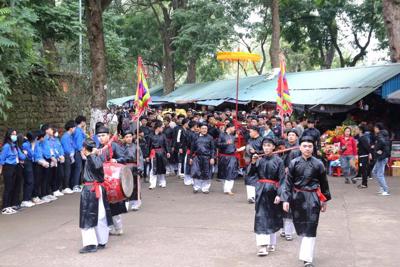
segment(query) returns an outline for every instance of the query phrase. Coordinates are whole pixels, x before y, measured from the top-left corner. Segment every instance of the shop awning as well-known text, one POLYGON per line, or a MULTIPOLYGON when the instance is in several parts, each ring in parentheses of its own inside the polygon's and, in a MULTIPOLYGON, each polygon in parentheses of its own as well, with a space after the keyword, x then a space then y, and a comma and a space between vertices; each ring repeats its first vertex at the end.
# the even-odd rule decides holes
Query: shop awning
MULTIPOLYGON (((385 65, 379 65, 363 67, 341 68, 336 69, 312 71, 292 73, 287 73, 288 82, 293 103, 299 105, 352 105, 364 97, 381 87, 386 82, 400 73, 400 64, 387 64, 385 65)), ((236 95, 236 79, 222 80, 212 82, 195 84, 184 84, 171 93, 161 98, 164 101, 172 103, 193 102, 224 99, 228 101, 234 100, 236 95)), ((248 77, 240 79, 239 100, 242 102, 247 102, 254 101, 275 103, 277 96, 276 91, 277 81, 277 77, 270 78, 266 76, 258 76, 248 77)))

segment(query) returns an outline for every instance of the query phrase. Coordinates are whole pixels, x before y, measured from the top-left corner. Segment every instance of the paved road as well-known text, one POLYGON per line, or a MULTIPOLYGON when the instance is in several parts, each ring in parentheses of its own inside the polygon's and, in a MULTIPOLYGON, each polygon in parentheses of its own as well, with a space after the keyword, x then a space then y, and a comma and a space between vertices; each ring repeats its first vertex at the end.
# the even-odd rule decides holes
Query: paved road
MULTIPOLYGON (((142 210, 123 215, 125 234, 119 237, 111 237, 107 249, 94 254, 86 255, 77 254, 82 244, 78 224, 78 215, 79 195, 65 196, 56 202, 25 210, 13 216, 0 216, 0 266, 39 266, 43 267, 52 266, 141 266, 145 267, 162 266, 186 267, 209 266, 233 267, 238 266, 273 266, 288 267, 303 266, 297 259, 299 244, 299 237, 290 243, 279 238, 277 251, 265 258, 256 257, 255 235, 252 231, 253 227, 254 207, 245 202, 245 189, 241 180, 235 187, 237 194, 231 197, 221 193, 221 183, 214 181, 211 194, 193 194, 190 188, 183 186, 181 180, 175 177, 169 177, 167 189, 143 190, 144 204, 142 210)), ((392 188, 392 197, 382 197, 375 194, 377 187, 376 182, 370 182, 370 189, 359 191, 352 185, 345 185, 340 178, 330 178, 333 199, 328 207, 328 212, 321 217, 317 241, 316 258, 315 262, 317 266, 341 267, 354 266, 400 266, 400 178, 389 178, 389 184, 392 188)))

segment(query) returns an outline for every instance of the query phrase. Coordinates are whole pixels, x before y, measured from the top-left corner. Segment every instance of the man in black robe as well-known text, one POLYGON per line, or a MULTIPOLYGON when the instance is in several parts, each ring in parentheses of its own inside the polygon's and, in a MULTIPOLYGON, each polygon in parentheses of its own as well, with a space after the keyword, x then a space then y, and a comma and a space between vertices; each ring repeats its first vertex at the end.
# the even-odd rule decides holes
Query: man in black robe
MULTIPOLYGON (((249 137, 246 147, 246 157, 250 158, 250 159, 256 154, 261 154, 263 153, 262 142, 263 138, 260 136, 259 131, 259 127, 255 126, 253 126, 249 128, 249 137)), ((255 187, 257 182, 257 178, 248 174, 246 174, 245 178, 245 182, 247 194, 247 199, 250 204, 255 202, 255 187)))
POLYGON ((259 158, 257 154, 253 155, 252 161, 248 168, 248 175, 255 177, 257 179, 256 190, 255 217, 254 230, 256 234, 256 243, 259 248, 258 255, 261 256, 265 256, 274 251, 276 246, 276 234, 282 227, 282 209, 280 203, 281 185, 283 184, 285 176, 284 164, 281 158, 273 154, 275 147, 275 143, 273 139, 269 138, 265 138, 262 144, 264 155, 263 157, 259 158))
POLYGON ((200 128, 200 132, 191 145, 190 159, 191 169, 191 175, 194 180, 193 191, 195 194, 201 190, 203 193, 208 194, 211 186, 212 172, 212 167, 215 163, 215 159, 216 153, 215 146, 213 138, 208 133, 208 128, 207 124, 202 124, 200 128))
POLYGON ((164 127, 162 132, 164 135, 166 139, 166 144, 169 149, 170 157, 167 158, 168 163, 166 167, 167 168, 166 173, 166 175, 171 175, 175 174, 176 176, 178 169, 178 155, 173 147, 173 145, 174 129, 179 126, 175 126, 177 125, 168 117, 164 117, 164 127))
MULTIPOLYGON (((122 148, 118 143, 113 141, 109 133, 109 129, 105 126, 97 128, 97 135, 99 139, 100 143, 100 148, 99 153, 104 160, 105 161, 124 164, 126 162, 124 152, 122 148)), ((111 226, 110 235, 123 235, 122 215, 120 214, 128 212, 124 201, 115 203, 110 203, 111 215, 112 213, 113 226, 111 226)))
POLYGON ((190 121, 189 124, 189 129, 186 134, 186 153, 184 163, 185 161, 184 178, 184 185, 189 186, 193 185, 193 180, 191 176, 191 167, 189 163, 190 159, 190 157, 189 159, 191 145, 194 141, 198 135, 199 131, 198 124, 196 121, 190 121))
POLYGON ((139 210, 142 204, 142 201, 140 193, 141 184, 140 183, 140 177, 142 174, 144 169, 143 156, 141 148, 137 146, 133 139, 135 135, 129 130, 123 133, 123 138, 124 144, 123 148, 126 161, 126 164, 130 169, 132 173, 134 182, 134 189, 132 194, 129 200, 129 208, 134 211, 139 210), (139 153, 139 162, 137 159, 137 153, 139 153))
POLYGON ((287 176, 281 196, 284 202, 283 207, 284 211, 288 212, 290 207, 293 214, 293 221, 298 236, 303 236, 301 244, 299 259, 303 261, 305 267, 312 267, 317 230, 319 219, 320 211, 325 212, 327 207, 326 201, 331 199, 327 177, 325 168, 322 162, 313 156, 314 145, 315 139, 309 136, 300 138, 300 150, 302 155, 292 160, 289 166, 287 176))
POLYGON ((153 189, 157 186, 157 182, 160 187, 165 188, 166 186, 166 177, 165 179, 167 168, 168 162, 168 158, 170 158, 170 148, 167 143, 166 137, 163 132, 163 125, 161 121, 156 121, 154 125, 155 133, 149 137, 148 146, 149 144, 150 155, 149 157, 151 162, 150 179, 150 183, 149 190, 153 189))
POLYGON ((83 253, 95 252, 99 249, 105 248, 108 241, 109 233, 109 227, 112 223, 111 213, 105 190, 102 184, 104 182, 103 159, 100 157, 95 155, 96 151, 96 143, 90 139, 86 139, 83 145, 83 152, 86 157, 86 163, 84 169, 84 173, 83 177, 84 185, 81 192, 80 205, 80 214, 79 225, 81 229, 83 248, 78 252, 83 253))
POLYGON ((186 154, 187 146, 187 132, 189 128, 188 123, 189 125, 189 120, 185 118, 179 121, 180 125, 176 126, 174 129, 174 138, 173 143, 174 151, 177 153, 178 157, 178 176, 183 179, 184 177, 184 170, 186 154))
POLYGON ((239 170, 238 161, 236 154, 235 136, 234 134, 235 130, 235 126, 233 123, 229 123, 226 127, 225 132, 220 133, 219 137, 217 141, 218 155, 218 178, 224 181, 223 184, 223 189, 224 193, 230 195, 234 195, 232 191, 234 183, 238 176, 238 168, 239 170))
MULTIPOLYGON (((139 131, 141 136, 141 140, 140 145, 141 146, 144 159, 147 159, 148 157, 149 150, 148 149, 147 142, 149 138, 149 137, 152 133, 152 129, 148 125, 148 118, 144 116, 140 117, 140 122, 141 126, 139 127, 139 131)), ((144 163, 144 167, 143 176, 145 180, 145 182, 148 182, 148 177, 151 166, 150 161, 145 160, 144 163)))
MULTIPOLYGON (((302 155, 300 151, 298 141, 298 133, 296 129, 291 129, 286 132, 287 139, 285 143, 285 148, 290 150, 284 153, 282 157, 285 167, 285 172, 287 173, 291 160, 302 155)), ((293 219, 291 211, 287 212, 283 212, 283 228, 281 233, 281 237, 284 237, 288 241, 293 241, 293 235, 295 231, 293 223, 293 219)))

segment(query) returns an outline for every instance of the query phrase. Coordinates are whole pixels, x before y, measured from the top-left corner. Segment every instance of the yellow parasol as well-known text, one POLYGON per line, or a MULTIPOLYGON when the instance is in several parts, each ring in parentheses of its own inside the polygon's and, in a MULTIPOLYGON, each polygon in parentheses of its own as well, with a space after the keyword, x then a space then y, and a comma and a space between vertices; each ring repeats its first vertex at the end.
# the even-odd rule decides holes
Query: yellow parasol
POLYGON ((250 61, 253 62, 257 62, 261 60, 261 56, 260 55, 251 53, 243 52, 237 51, 239 52, 229 52, 223 51, 225 52, 218 52, 217 55, 217 60, 222 61, 237 62, 237 76, 236 97, 236 106, 235 123, 237 127, 238 119, 238 103, 239 83, 239 72, 240 62, 246 62, 250 61))

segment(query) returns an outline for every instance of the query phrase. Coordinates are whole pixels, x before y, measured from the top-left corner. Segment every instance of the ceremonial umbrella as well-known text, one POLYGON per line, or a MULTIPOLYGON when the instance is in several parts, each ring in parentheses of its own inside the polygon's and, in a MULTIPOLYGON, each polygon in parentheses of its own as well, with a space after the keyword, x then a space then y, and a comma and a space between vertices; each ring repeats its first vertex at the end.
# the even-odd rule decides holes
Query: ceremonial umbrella
MULTIPOLYGON (((234 62, 236 63, 237 61, 237 71, 236 94, 236 106, 235 119, 234 123, 237 130, 239 130, 239 126, 238 117, 238 108, 239 86, 239 74, 240 62, 257 62, 261 60, 260 56, 256 54, 244 52, 238 52, 240 51, 236 52, 218 52, 217 55, 217 60, 222 61, 234 62)), ((243 134, 242 134, 238 131, 237 147, 239 148, 241 147, 244 140, 243 134)), ((245 166, 245 163, 243 161, 243 152, 240 152, 236 154, 236 156, 240 162, 240 166, 245 166), (241 153, 241 155, 238 154, 241 153)))
POLYGON ((222 61, 237 62, 237 73, 236 94, 236 107, 235 122, 236 128, 238 125, 238 107, 239 85, 239 72, 240 62, 257 62, 261 60, 261 57, 257 54, 250 53, 244 52, 218 52, 217 55, 217 60, 222 61))

